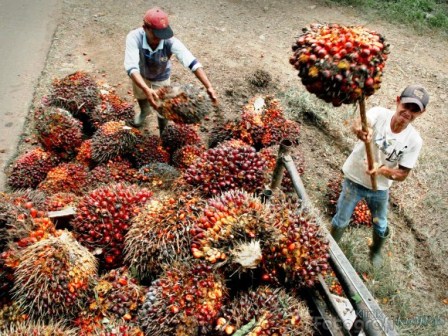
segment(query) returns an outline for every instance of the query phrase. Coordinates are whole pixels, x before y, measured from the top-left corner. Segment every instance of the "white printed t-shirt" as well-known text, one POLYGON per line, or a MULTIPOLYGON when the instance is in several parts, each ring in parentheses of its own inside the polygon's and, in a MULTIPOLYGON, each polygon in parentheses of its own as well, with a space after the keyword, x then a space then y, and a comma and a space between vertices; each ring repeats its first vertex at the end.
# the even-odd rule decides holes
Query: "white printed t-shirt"
MULTIPOLYGON (((410 169, 415 166, 422 144, 422 140, 419 134, 412 125, 408 125, 401 133, 393 133, 390 126, 392 117, 395 113, 388 109, 380 107, 375 107, 367 111, 366 115, 373 132, 371 145, 374 159, 379 165, 384 165, 390 168, 397 168, 399 165, 410 169)), ((370 176, 366 173, 367 167, 367 159, 364 142, 358 141, 349 157, 344 164, 342 169, 346 178, 371 190, 371 185, 370 176)), ((381 175, 377 177, 377 190, 386 190, 390 188, 392 181, 381 175)))

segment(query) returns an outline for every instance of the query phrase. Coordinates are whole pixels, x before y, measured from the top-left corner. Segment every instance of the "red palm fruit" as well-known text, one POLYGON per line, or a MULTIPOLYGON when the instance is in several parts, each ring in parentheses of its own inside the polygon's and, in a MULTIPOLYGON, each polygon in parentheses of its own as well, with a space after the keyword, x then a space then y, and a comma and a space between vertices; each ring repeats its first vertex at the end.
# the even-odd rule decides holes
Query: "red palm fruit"
POLYGON ((21 324, 28 320, 28 315, 24 313, 24 311, 20 308, 16 302, 12 301, 6 300, 6 302, 0 305, 0 332, 6 330, 14 325, 21 324))
POLYGON ((235 190, 226 192, 216 197, 209 199, 199 220, 195 221, 191 231, 192 238, 191 251, 195 258, 204 259, 212 264, 220 264, 230 275, 236 272, 242 273, 257 269, 261 269, 263 265, 264 255, 269 251, 271 246, 276 244, 276 240, 280 231, 272 226, 272 211, 257 198, 244 191, 235 190))
POLYGON ((133 151, 140 133, 138 129, 127 126, 123 121, 116 122, 112 121, 104 124, 96 131, 91 140, 92 160, 98 163, 103 163, 121 156, 129 155, 133 151))
POLYGON ((181 124, 168 124, 165 128, 161 135, 162 143, 165 148, 168 152, 173 153, 178 149, 184 146, 189 145, 198 145, 202 142, 197 132, 197 126, 181 124))
POLYGON ((132 218, 140 212, 141 206, 147 202, 152 196, 152 192, 147 189, 125 184, 114 184, 103 186, 88 193, 82 197, 78 204, 76 217, 71 222, 75 235, 79 242, 85 246, 99 258, 101 267, 111 269, 122 265, 124 242, 124 238, 130 227, 132 218))
POLYGON ((102 185, 104 185, 116 182, 117 183, 121 182, 130 184, 138 182, 138 171, 132 167, 131 163, 123 159, 116 158, 116 161, 110 161, 106 163, 101 164, 97 166, 89 172, 87 183, 89 190, 95 189, 102 185))
POLYGON ((52 168, 56 167, 59 162, 59 158, 55 155, 42 149, 42 148, 37 147, 28 151, 24 154, 18 157, 13 164, 10 171, 7 182, 10 187, 14 189, 36 188, 38 184, 44 180, 48 173, 52 168))
POLYGON ((134 112, 134 108, 133 104, 127 102, 114 93, 112 92, 109 92, 100 94, 101 103, 97 105, 91 114, 91 122, 94 128, 97 129, 103 124, 110 121, 123 121, 128 124, 133 121, 134 112))
POLYGON ((160 272, 162 263, 169 263, 172 259, 186 257, 190 255, 190 247, 191 239, 189 230, 191 223, 196 221, 201 203, 201 199, 196 194, 180 193, 175 198, 167 197, 162 197, 157 199, 153 199, 145 204, 140 214, 133 218, 131 227, 125 237, 125 262, 142 277, 160 272))
POLYGON ((69 112, 63 109, 55 107, 40 107, 38 113, 35 114, 35 126, 39 140, 48 151, 53 151, 62 158, 67 159, 72 158, 76 153, 82 142, 82 123, 74 118, 69 112))
POLYGON ((211 330, 213 321, 217 316, 227 293, 222 276, 217 272, 213 272, 211 267, 201 262, 188 260, 183 262, 176 262, 166 267, 164 272, 148 289, 145 302, 139 312, 138 321, 146 335, 158 336, 167 335, 193 335, 204 334, 211 330))
POLYGON ((76 336, 78 335, 76 330, 64 326, 60 323, 54 323, 46 325, 40 322, 25 321, 17 324, 12 324, 7 328, 1 331, 3 336, 31 336, 29 335, 38 336, 44 336, 48 335, 57 336, 76 336))
POLYGON ((370 96, 380 87, 375 79, 380 79, 389 51, 388 45, 382 35, 361 26, 353 26, 314 24, 310 28, 304 29, 304 33, 298 38, 292 48, 294 54, 290 57, 290 62, 299 72, 299 76, 309 92, 316 94, 318 98, 331 103, 336 107, 345 104, 355 103, 363 95, 370 96))
POLYGON ((200 145, 187 145, 180 148, 173 153, 172 160, 174 166, 180 169, 185 169, 189 167, 193 162, 205 152, 205 148, 200 145))
POLYGON ((170 159, 170 154, 163 148, 162 141, 160 137, 156 135, 151 135, 149 132, 145 131, 144 132, 137 134, 137 140, 133 150, 129 154, 131 160, 134 164, 135 167, 140 168, 145 165, 151 163, 157 162, 168 163, 170 159))
POLYGON ((106 317, 112 320, 117 320, 122 319, 128 322, 135 322, 137 317, 137 313, 145 299, 145 288, 137 284, 137 282, 129 273, 125 266, 120 268, 111 270, 100 278, 93 289, 94 295, 88 301, 88 310, 81 313, 81 317, 92 316, 106 317))
POLYGON ((69 206, 76 207, 76 206, 78 202, 78 196, 73 193, 58 192, 47 197, 44 207, 46 211, 59 211, 69 206))
POLYGON ((76 241, 69 232, 65 231, 60 236, 47 238, 25 248, 21 255, 20 262, 15 271, 15 282, 13 290, 14 296, 18 303, 30 316, 44 318, 66 317, 75 315, 83 305, 90 292, 97 270, 96 261, 93 255, 76 241))
POLYGON ((55 79, 52 84, 49 99, 50 104, 61 107, 67 110, 76 117, 88 116, 100 102, 99 90, 95 81, 91 75, 82 71, 78 71, 61 79, 55 79))
POLYGON ((254 148, 239 141, 234 141, 230 140, 223 143, 217 147, 209 149, 202 154, 184 173, 185 181, 189 184, 200 188, 203 194, 208 196, 215 195, 228 190, 239 189, 243 189, 249 192, 254 192, 263 188, 264 172, 266 161, 254 148))
POLYGON ((225 141, 233 139, 240 139, 241 125, 238 120, 229 120, 215 126, 210 130, 208 140, 208 148, 213 148, 225 141))
POLYGON ((77 153, 76 160, 77 162, 86 166, 90 166, 92 163, 92 156, 91 139, 86 139, 88 140, 83 141, 80 146, 78 150, 78 155, 77 153))
POLYGON ((221 336, 226 336, 235 334, 243 329, 250 335, 270 336, 281 335, 314 335, 312 318, 306 304, 289 293, 284 289, 276 289, 265 286, 261 286, 254 290, 243 292, 234 298, 230 303, 223 307, 220 317, 216 319, 214 335, 221 336))
POLYGON ((195 124, 199 122, 212 111, 212 106, 211 101, 206 92, 190 84, 186 85, 164 87, 158 90, 158 95, 161 101, 158 111, 163 117, 176 123, 189 124, 195 124))
POLYGON ((63 163, 49 171, 44 181, 39 184, 38 189, 43 191, 49 194, 61 192, 70 192, 79 195, 83 193, 87 186, 88 169, 84 166, 76 163, 63 163))

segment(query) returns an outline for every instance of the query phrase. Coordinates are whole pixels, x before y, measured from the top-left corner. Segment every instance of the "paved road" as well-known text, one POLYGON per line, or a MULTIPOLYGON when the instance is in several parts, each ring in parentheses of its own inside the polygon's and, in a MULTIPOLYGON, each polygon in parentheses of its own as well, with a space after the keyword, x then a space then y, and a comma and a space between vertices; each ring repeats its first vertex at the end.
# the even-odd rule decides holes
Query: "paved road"
POLYGON ((61 1, 55 0, 0 0, 0 190, 4 190, 5 177, 4 169, 9 159, 14 155, 33 96, 35 86, 43 68, 61 12, 61 1))

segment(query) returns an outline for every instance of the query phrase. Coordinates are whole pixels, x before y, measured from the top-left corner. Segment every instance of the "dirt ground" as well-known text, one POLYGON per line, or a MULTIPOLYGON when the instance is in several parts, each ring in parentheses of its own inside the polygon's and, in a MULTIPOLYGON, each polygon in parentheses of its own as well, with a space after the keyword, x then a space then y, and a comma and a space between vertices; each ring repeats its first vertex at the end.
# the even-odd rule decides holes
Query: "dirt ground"
MULTIPOLYGON (((448 164, 446 141, 448 69, 448 42, 437 36, 419 36, 410 30, 363 16, 351 8, 329 7, 318 1, 278 0, 240 0, 202 1, 196 0, 147 2, 139 0, 120 1, 102 0, 65 0, 63 6, 62 21, 57 29, 47 63, 36 92, 35 105, 46 94, 51 80, 79 70, 87 70, 114 87, 120 95, 131 100, 129 81, 123 67, 125 35, 132 29, 139 26, 145 10, 151 5, 159 5, 170 14, 171 25, 175 33, 202 63, 219 96, 222 114, 228 118, 237 116, 241 106, 255 94, 307 95, 288 59, 291 53, 291 44, 302 28, 313 22, 335 22, 347 25, 362 24, 383 34, 391 45, 391 52, 385 71, 382 88, 367 101, 367 107, 378 105, 393 107, 395 98, 405 85, 415 82, 423 84, 432 95, 427 113, 415 123, 424 140, 424 146, 418 166, 407 181, 395 185, 392 190, 391 224, 392 236, 388 244, 390 273, 382 277, 367 276, 366 281, 379 300, 387 314, 411 319, 424 315, 432 316, 445 323, 447 315, 448 287, 447 283, 448 265, 445 261, 448 249, 447 202, 445 168, 448 164), (260 68, 270 74, 273 79, 266 89, 255 88, 247 79, 260 68), (381 282, 393 278, 395 282, 392 290, 386 293, 375 290, 381 282)), ((325 184, 340 168, 354 140, 346 131, 345 121, 351 116, 352 107, 337 109, 326 105, 325 127, 318 127, 302 118, 299 110, 290 109, 290 113, 303 122, 301 145, 306 161, 304 183, 317 208, 325 214, 325 184)), ((175 61, 172 82, 199 84, 194 76, 175 61)), ((349 233, 347 239, 359 237, 360 244, 353 254, 367 255, 367 247, 364 243, 371 234, 368 230, 349 233)), ((424 326, 402 334, 442 334, 443 327, 429 330, 424 326)), ((155 130, 155 124, 148 125, 155 130)))

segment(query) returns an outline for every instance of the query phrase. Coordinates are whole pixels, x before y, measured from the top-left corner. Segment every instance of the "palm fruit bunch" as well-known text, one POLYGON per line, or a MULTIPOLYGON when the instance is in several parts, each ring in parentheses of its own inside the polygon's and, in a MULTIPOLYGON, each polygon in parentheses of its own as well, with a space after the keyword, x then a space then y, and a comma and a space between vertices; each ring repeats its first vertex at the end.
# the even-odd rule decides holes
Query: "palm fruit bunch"
MULTIPOLYGON (((259 153, 264 157, 267 163, 266 166, 266 184, 270 183, 276 165, 278 154, 279 149, 279 145, 272 146, 261 149, 259 153)), ((305 168, 304 158, 301 152, 296 148, 292 158, 299 174, 303 175, 305 168)), ((289 174, 286 172, 284 173, 281 185, 283 191, 288 192, 293 190, 293 184, 289 174)))
POLYGON ((190 231, 192 237, 191 252, 195 258, 205 259, 209 263, 225 266, 225 271, 230 274, 237 272, 241 274, 248 271, 262 268, 265 256, 276 243, 279 230, 274 227, 272 221, 272 214, 267 206, 262 203, 260 199, 240 190, 233 190, 209 199, 203 209, 203 215, 194 224, 190 231))
POLYGON ((277 207, 273 207, 273 211, 277 217, 275 221, 277 227, 281 232, 281 236, 276 246, 273 246, 267 255, 265 260, 266 270, 263 280, 274 282, 278 282, 278 276, 279 272, 269 272, 279 266, 286 276, 285 282, 293 283, 296 286, 312 287, 318 280, 318 275, 325 275, 329 267, 329 244, 316 221, 313 217, 305 213, 298 213, 293 209, 285 208, 283 204, 277 207))
POLYGON ((45 202, 44 209, 49 212, 55 211, 59 211, 70 206, 75 208, 78 202, 78 196, 73 193, 68 192, 59 192, 48 196, 45 202))
POLYGON ((124 159, 118 158, 113 161, 112 160, 105 163, 99 165, 92 169, 89 173, 88 181, 88 185, 90 190, 95 189, 104 184, 107 184, 115 182, 120 183, 118 182, 134 184, 138 182, 138 171, 134 168, 133 168, 131 163, 124 159))
POLYGON ((88 297, 97 272, 96 260, 92 254, 75 240, 69 232, 65 231, 60 236, 47 238, 25 248, 21 255, 20 262, 15 271, 15 282, 13 290, 14 296, 20 306, 31 316, 47 319, 71 316, 77 312, 88 297))
POLYGON ((139 181, 141 185, 147 186, 151 188, 160 189, 168 189, 172 187, 175 183, 181 176, 179 170, 173 167, 166 163, 156 162, 154 163, 150 163, 140 168, 137 175, 139 181))
POLYGON ((157 109, 158 113, 168 120, 172 120, 176 123, 189 124, 194 124, 198 123, 212 111, 212 103, 206 92, 190 84, 185 85, 161 88, 156 92, 161 100, 161 103, 157 109))
POLYGON ((131 277, 126 267, 111 270, 100 278, 94 288, 94 296, 89 299, 88 306, 88 313, 97 316, 106 317, 110 319, 122 319, 127 322, 136 321, 138 310, 145 300, 145 291, 144 287, 137 284, 136 280, 131 277))
POLYGON ((203 145, 187 145, 180 148, 173 153, 172 158, 173 165, 178 168, 183 170, 187 168, 206 151, 203 145))
POLYGON ((208 148, 213 148, 225 141, 233 139, 239 139, 241 131, 240 126, 240 122, 237 120, 227 120, 215 126, 210 130, 208 140, 208 148))
POLYGON ((38 189, 47 193, 70 192, 80 196, 84 192, 87 186, 88 171, 86 167, 77 163, 72 163, 63 163, 49 171, 45 179, 38 185, 38 189))
POLYGON ((6 327, 3 331, 0 327, 1 336, 50 336, 77 336, 77 333, 75 329, 68 328, 59 323, 51 323, 47 325, 43 324, 39 322, 26 321, 15 324, 11 324, 7 329, 6 327))
POLYGON ((91 317, 83 316, 84 317, 79 317, 74 320, 74 323, 77 327, 77 336, 144 336, 143 331, 137 326, 131 325, 126 321, 122 319, 111 319, 104 317, 99 316, 95 316, 91 317))
POLYGON ((92 140, 90 139, 85 139, 81 144, 78 150, 78 152, 76 158, 76 162, 77 162, 84 165, 88 167, 92 165, 92 149, 91 144, 92 140))
POLYGON ((91 113, 100 102, 100 93, 96 82, 90 74, 82 71, 78 71, 60 79, 55 79, 52 84, 49 99, 50 104, 52 105, 61 107, 67 110, 76 117, 84 121, 91 113))
POLYGON ((152 196, 152 192, 147 189, 138 187, 134 185, 128 185, 119 183, 102 186, 84 195, 79 202, 77 209, 76 217, 71 222, 76 237, 81 244, 85 246, 99 258, 101 266, 107 269, 111 269, 122 265, 122 261, 125 235, 129 229, 132 218, 140 212, 141 206, 147 202, 152 196))
POLYGON ((254 290, 242 292, 231 301, 228 305, 224 306, 220 317, 216 320, 213 335, 219 336, 230 335, 265 336, 290 335, 314 335, 312 318, 306 304, 290 294, 285 289, 277 288, 275 289, 267 286, 261 286, 254 290))
POLYGON ((147 130, 138 134, 137 135, 137 140, 134 147, 130 153, 130 159, 134 164, 138 168, 150 163, 157 162, 168 163, 170 159, 170 154, 163 147, 162 141, 160 137, 156 135, 151 135, 147 130))
POLYGON ((47 150, 53 151, 64 159, 68 159, 74 156, 82 142, 82 123, 74 118, 69 112, 63 109, 55 107, 39 107, 39 112, 35 113, 35 127, 39 140, 47 150))
POLYGON ((197 132, 197 127, 190 125, 180 124, 176 124, 171 124, 167 125, 161 135, 162 143, 165 148, 169 153, 173 153, 180 148, 187 145, 198 145, 202 142, 197 132))
POLYGON ((300 132, 300 127, 298 123, 294 121, 286 119, 284 112, 279 100, 271 96, 253 97, 243 109, 241 124, 242 125, 241 134, 241 139, 257 148, 262 148, 277 144, 283 139, 288 139, 297 145, 300 132))
POLYGON ((186 182, 194 186, 200 187, 201 192, 207 195, 216 195, 224 191, 241 188, 249 192, 253 192, 261 190, 264 182, 264 173, 266 162, 262 155, 256 152, 255 148, 240 141, 230 140, 221 144, 215 148, 208 149, 185 171, 184 176, 186 182))
POLYGON ((134 113, 134 109, 133 105, 127 102, 114 93, 112 92, 106 92, 100 94, 101 103, 95 107, 91 114, 91 120, 92 126, 96 129, 100 127, 103 124, 110 121, 125 121, 127 124, 133 120, 134 113))
POLYGON ((146 203, 141 212, 132 220, 132 224, 128 232, 125 237, 125 262, 142 278, 159 273, 163 264, 179 258, 184 258, 190 255, 190 248, 191 238, 189 232, 191 224, 197 220, 201 199, 193 193, 188 193, 184 192, 174 197, 161 197, 157 199, 153 199, 146 203))
POLYGON ((28 320, 28 315, 24 313, 17 303, 13 301, 9 301, 2 304, 0 304, 0 333, 10 326, 10 325, 22 323, 28 320))
POLYGON ((7 183, 13 189, 17 189, 36 188, 40 182, 42 182, 46 177, 48 172, 59 164, 60 160, 54 153, 46 151, 39 147, 31 149, 17 158, 11 168, 7 183))
POLYGON ((369 96, 379 89, 384 66, 388 57, 389 49, 384 37, 380 34, 360 26, 345 26, 337 24, 313 24, 308 28, 304 28, 303 34, 298 37, 292 47, 294 53, 288 61, 299 71, 298 75, 308 91, 313 94, 336 107, 345 104, 351 104, 357 102, 362 95, 369 96))
POLYGON ((100 128, 96 131, 91 140, 91 148, 93 161, 100 163, 106 162, 120 156, 126 155, 133 151, 137 141, 138 135, 140 131, 132 127, 126 126, 124 121, 110 121, 100 126, 100 128))
MULTIPOLYGON (((336 208, 339 197, 342 190, 342 175, 338 174, 329 180, 327 184, 328 209, 330 215, 334 215, 336 212, 336 208)), ((357 226, 365 226, 370 227, 373 225, 371 212, 366 201, 363 199, 357 203, 350 220, 350 224, 357 226)))
POLYGON ((148 290, 145 302, 139 312, 139 324, 148 336, 180 335, 191 336, 202 335, 210 330, 213 322, 220 310, 226 294, 226 290, 223 277, 218 272, 214 272, 210 266, 200 262, 188 260, 183 262, 176 262, 166 267, 164 273, 152 283, 148 290))

